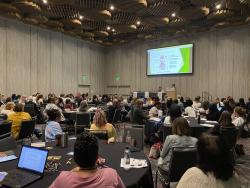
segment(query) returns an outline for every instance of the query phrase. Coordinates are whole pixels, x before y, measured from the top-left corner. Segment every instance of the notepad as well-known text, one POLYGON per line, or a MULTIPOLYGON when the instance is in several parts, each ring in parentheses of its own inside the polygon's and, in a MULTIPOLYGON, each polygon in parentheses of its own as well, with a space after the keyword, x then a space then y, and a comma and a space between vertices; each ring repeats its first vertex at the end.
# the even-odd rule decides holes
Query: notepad
POLYGON ((14 155, 10 155, 8 156, 0 157, 0 163, 3 162, 4 162, 8 161, 13 160, 18 158, 14 155))
POLYGON ((31 146, 41 148, 41 147, 45 147, 45 142, 38 142, 36 143, 31 143, 31 146))
POLYGON ((74 155, 74 152, 71 152, 67 153, 67 155, 72 156, 74 155))
POLYGON ((120 167, 125 168, 143 168, 148 166, 147 161, 144 159, 140 159, 130 158, 130 164, 126 164, 125 161, 124 157, 123 159, 122 157, 121 160, 120 167))

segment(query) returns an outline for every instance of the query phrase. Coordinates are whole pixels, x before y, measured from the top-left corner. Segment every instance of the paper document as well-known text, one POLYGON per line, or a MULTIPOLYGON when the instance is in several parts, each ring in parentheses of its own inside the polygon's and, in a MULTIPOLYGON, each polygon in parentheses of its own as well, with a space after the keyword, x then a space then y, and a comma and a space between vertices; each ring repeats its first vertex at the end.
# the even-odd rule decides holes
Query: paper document
POLYGON ((38 142, 36 143, 31 143, 31 146, 40 148, 41 147, 45 147, 45 142, 38 142))
POLYGON ((130 164, 125 164, 125 159, 123 158, 121 158, 121 162, 120 167, 125 168, 143 168, 148 166, 147 161, 143 159, 138 159, 130 158, 130 164))
POLYGON ((8 156, 0 157, 0 163, 3 162, 4 162, 8 161, 13 160, 18 158, 14 155, 10 155, 8 156))

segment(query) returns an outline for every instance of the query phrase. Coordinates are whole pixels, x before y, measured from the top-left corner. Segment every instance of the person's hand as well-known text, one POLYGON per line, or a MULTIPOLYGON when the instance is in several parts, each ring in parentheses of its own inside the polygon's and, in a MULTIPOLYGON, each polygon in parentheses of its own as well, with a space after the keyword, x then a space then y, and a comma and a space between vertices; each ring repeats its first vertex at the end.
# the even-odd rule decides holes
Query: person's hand
POLYGON ((100 156, 97 161, 97 164, 101 166, 104 165, 106 160, 104 159, 106 158, 102 158, 100 156))
POLYGON ((7 156, 5 152, 0 152, 0 157, 6 157, 7 156))

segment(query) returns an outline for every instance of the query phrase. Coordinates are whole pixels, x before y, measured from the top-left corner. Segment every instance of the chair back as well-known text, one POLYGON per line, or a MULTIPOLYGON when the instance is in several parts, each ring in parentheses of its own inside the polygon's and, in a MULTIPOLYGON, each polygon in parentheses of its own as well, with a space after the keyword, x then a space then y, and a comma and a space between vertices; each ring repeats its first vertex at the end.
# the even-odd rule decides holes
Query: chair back
POLYGON ((240 130, 235 127, 220 127, 220 131, 222 138, 226 143, 229 148, 229 149, 233 149, 234 148, 236 144, 239 131, 240 130))
POLYGON ((121 119, 121 109, 116 109, 114 115, 112 119, 112 124, 119 122, 121 119))
POLYGON ((21 140, 19 139, 31 138, 33 134, 35 127, 35 121, 33 120, 24 120, 26 121, 22 121, 19 135, 18 139, 21 140))
POLYGON ((136 147, 141 150, 145 149, 144 148, 144 127, 125 127, 123 137, 123 142, 127 141, 126 140, 127 133, 129 130, 132 139, 135 139, 136 143, 135 147, 136 147))
POLYGON ((188 169, 197 165, 198 163, 198 155, 197 148, 195 147, 172 147, 172 155, 170 160, 169 177, 169 181, 172 182, 178 182, 182 176, 186 171, 188 169))
POLYGON ((0 121, 2 121, 7 120, 8 116, 5 114, 0 114, 0 121))
POLYGON ((10 136, 11 134, 12 121, 4 121, 4 122, 0 124, 0 139, 10 136))
POLYGON ((90 113, 76 113, 76 122, 75 122, 77 126, 89 127, 91 122, 90 119, 91 121, 91 117, 90 113))
POLYGON ((106 130, 98 130, 90 129, 86 129, 84 130, 96 136, 98 139, 107 141, 108 139, 108 131, 106 130))
POLYGON ((8 137, 1 139, 0 140, 0 152, 9 151, 7 150, 12 150, 16 149, 17 145, 16 141, 15 140, 12 136, 8 136, 8 137))
POLYGON ((35 108, 34 104, 25 104, 24 108, 24 112, 25 112, 29 113, 31 117, 32 117, 36 116, 35 109, 35 108))

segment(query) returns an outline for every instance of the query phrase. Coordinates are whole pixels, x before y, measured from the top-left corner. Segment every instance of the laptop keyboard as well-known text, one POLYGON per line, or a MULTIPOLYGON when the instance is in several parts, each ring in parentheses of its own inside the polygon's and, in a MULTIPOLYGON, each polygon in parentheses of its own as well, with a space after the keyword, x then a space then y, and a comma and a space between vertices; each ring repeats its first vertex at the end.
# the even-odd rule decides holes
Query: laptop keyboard
POLYGON ((15 187, 21 187, 27 184, 28 183, 33 181, 37 179, 38 177, 39 179, 39 175, 34 174, 21 170, 15 169, 15 170, 10 172, 9 175, 8 174, 4 180, 3 184, 8 186, 15 187))

